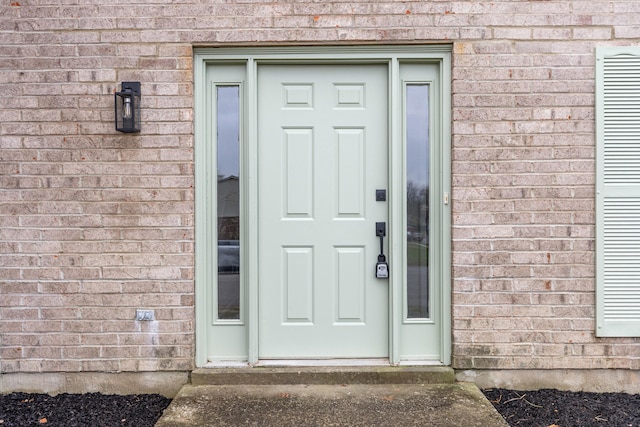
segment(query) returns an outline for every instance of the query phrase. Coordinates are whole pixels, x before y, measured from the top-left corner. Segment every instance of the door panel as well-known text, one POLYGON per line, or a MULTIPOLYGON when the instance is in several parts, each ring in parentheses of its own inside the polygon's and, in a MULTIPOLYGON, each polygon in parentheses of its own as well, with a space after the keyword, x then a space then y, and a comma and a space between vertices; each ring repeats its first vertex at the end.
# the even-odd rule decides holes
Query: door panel
POLYGON ((366 295, 363 277, 366 276, 366 261, 364 255, 364 248, 336 248, 336 265, 337 273, 336 292, 337 298, 336 305, 338 309, 335 323, 346 322, 365 322, 365 317, 366 295))
POLYGON ((365 179, 363 175, 364 169, 364 129, 336 129, 336 133, 338 149, 338 156, 337 160, 338 168, 338 187, 336 191, 338 195, 338 216, 348 216, 352 215, 361 216, 364 210, 363 201, 365 179))
POLYGON ((283 252, 284 275, 282 308, 285 308, 282 319, 283 323, 309 323, 313 321, 313 249, 312 247, 284 247, 283 252))
POLYGON ((258 270, 259 358, 300 358, 387 357, 389 349, 388 281, 374 278, 380 240, 375 236, 375 221, 387 221, 387 202, 376 202, 375 189, 387 189, 387 120, 387 67, 383 65, 260 65, 258 69, 258 115, 259 265, 258 270))
POLYGON ((283 143, 282 151, 283 151, 285 169, 283 179, 285 208, 283 214, 283 218, 305 217, 310 218, 312 213, 314 195, 313 176, 313 129, 287 129, 282 129, 283 143))

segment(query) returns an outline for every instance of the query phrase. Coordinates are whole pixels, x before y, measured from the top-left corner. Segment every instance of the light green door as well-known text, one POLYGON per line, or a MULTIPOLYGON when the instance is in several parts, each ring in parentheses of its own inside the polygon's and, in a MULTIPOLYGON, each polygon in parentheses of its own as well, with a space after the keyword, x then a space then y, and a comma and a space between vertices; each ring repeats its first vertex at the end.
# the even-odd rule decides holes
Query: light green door
POLYGON ((379 251, 379 239, 376 235, 376 222, 387 222, 387 201, 376 201, 376 190, 387 190, 388 182, 388 112, 387 65, 258 65, 258 258, 259 358, 380 358, 389 356, 389 280, 376 278, 375 269, 379 251))

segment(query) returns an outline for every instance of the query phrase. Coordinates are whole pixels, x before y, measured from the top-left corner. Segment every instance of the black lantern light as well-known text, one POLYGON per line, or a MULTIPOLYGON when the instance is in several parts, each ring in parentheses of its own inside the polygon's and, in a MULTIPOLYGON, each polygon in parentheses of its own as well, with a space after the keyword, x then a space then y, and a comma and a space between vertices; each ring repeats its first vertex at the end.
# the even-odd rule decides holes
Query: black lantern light
POLYGON ((115 93, 115 126, 117 131, 128 133, 135 133, 140 132, 140 96, 141 98, 140 82, 121 82, 121 91, 115 93))

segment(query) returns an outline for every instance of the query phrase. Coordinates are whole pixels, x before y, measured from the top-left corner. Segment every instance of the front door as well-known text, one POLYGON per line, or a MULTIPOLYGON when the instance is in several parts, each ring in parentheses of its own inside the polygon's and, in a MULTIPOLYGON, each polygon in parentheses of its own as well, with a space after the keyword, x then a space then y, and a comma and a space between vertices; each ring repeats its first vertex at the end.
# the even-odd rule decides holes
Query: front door
POLYGON ((450 88, 451 46, 413 45, 409 46, 354 46, 211 48, 197 49, 194 59, 195 93, 195 208, 196 364, 201 366, 239 362, 253 364, 271 359, 289 359, 381 359, 391 363, 451 363, 451 168, 450 88), (387 224, 382 248, 390 267, 388 279, 374 277, 380 249, 376 223, 387 224))
POLYGON ((260 359, 384 358, 389 356, 389 280, 376 278, 375 271, 381 242, 376 235, 376 222, 387 222, 388 207, 386 201, 376 199, 376 190, 388 190, 388 88, 387 65, 264 65, 258 65, 258 209, 258 354, 260 359))

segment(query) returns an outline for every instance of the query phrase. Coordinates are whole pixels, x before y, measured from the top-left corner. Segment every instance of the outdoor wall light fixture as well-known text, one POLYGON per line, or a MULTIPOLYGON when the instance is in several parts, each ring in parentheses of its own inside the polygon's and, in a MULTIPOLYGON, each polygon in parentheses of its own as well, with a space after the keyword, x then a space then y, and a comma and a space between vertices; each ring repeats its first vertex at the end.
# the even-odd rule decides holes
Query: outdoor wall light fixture
POLYGON ((115 93, 115 126, 117 131, 128 133, 135 133, 140 132, 140 107, 141 87, 140 82, 121 82, 121 91, 115 93))

